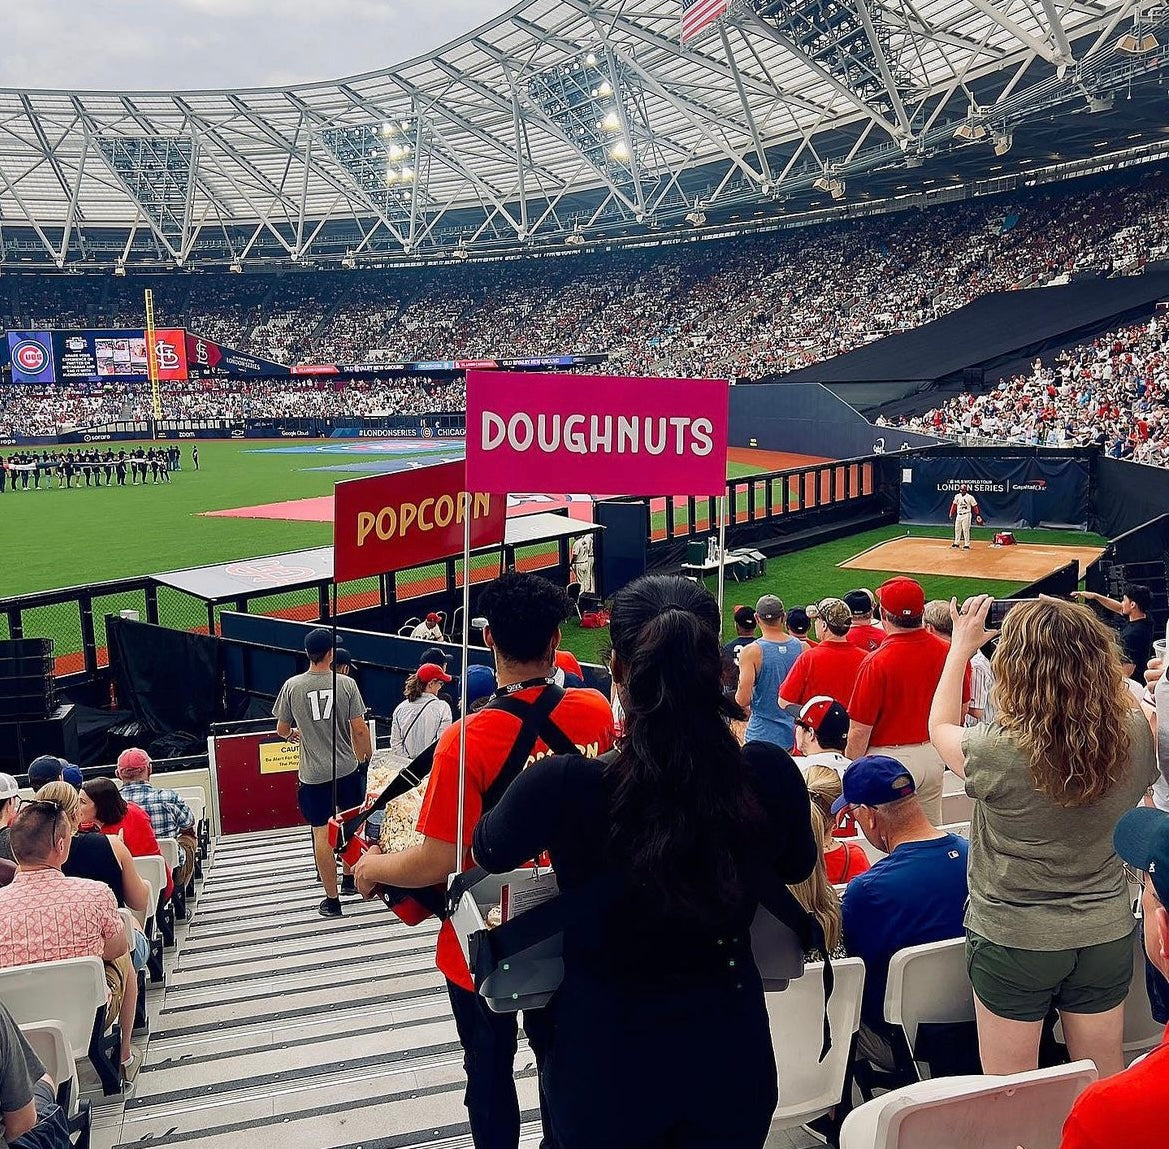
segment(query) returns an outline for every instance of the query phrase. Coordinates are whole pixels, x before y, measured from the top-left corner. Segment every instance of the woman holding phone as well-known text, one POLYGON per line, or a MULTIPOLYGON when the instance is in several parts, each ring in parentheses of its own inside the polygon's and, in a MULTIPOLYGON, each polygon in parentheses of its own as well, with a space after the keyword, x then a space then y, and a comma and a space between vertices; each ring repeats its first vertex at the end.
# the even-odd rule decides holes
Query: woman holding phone
POLYGON ((1102 1078, 1123 1069, 1122 1043, 1125 1002, 1132 974, 1134 922, 1122 866, 1112 847, 1112 833, 1121 815, 1143 800, 1158 775, 1150 726, 1129 692, 1113 633, 1085 607, 1053 598, 1020 602, 1006 614, 993 660, 995 724, 968 728, 961 726, 962 678, 968 659, 997 632, 988 625, 993 599, 978 595, 960 611, 952 602, 953 638, 929 717, 931 741, 974 800, 970 837, 966 960, 974 990, 982 1066, 988 1074, 1008 1074, 1036 1068, 1042 1025, 1052 1006, 1059 1010, 1071 1057, 1093 1059, 1102 1078))

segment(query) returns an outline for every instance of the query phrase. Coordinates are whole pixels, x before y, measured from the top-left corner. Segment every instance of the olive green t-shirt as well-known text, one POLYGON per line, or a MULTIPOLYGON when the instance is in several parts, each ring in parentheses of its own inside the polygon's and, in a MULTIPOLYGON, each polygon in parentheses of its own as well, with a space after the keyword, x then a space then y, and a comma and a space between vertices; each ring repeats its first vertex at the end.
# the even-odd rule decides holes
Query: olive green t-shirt
POLYGON ((1143 714, 1134 710, 1128 720, 1131 742, 1128 771, 1093 806, 1062 807, 1035 790, 1028 764, 1009 734, 998 725, 972 727, 963 738, 967 794, 975 800, 971 823, 966 927, 1000 946, 1041 951, 1073 949, 1116 941, 1132 932, 1134 923, 1121 863, 1113 849, 1113 833, 1120 816, 1138 804, 1158 775, 1152 734, 1143 714))

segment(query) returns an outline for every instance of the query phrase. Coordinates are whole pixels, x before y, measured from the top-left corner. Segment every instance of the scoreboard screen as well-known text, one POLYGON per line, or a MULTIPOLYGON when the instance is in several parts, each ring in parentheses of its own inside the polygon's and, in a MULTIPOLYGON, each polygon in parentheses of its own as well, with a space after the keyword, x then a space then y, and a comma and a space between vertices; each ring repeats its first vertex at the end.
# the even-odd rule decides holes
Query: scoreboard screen
MULTIPOLYGON (((141 382, 150 378, 145 332, 138 330, 106 330, 14 331, 7 333, 12 382, 21 384, 85 382, 141 382)), ((163 380, 187 380, 186 335, 182 329, 159 328, 155 333, 155 348, 159 378, 163 380)))

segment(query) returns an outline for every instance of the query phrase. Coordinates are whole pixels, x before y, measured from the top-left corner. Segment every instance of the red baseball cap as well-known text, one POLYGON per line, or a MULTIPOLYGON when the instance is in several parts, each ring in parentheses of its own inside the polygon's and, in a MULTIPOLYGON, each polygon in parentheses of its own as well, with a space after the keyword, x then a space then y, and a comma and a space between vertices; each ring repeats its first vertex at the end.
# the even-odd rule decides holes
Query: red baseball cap
POLYGON ((925 604, 925 594, 921 585, 914 580, 904 576, 898 576, 888 580, 877 589, 877 597, 883 613, 893 619, 919 616, 923 613, 925 604))
POLYGON ((436 623, 440 621, 440 616, 434 612, 429 612, 426 617, 426 621, 430 623, 436 623))
POLYGON ((428 684, 436 680, 448 683, 453 681, 452 677, 444 671, 442 667, 432 663, 426 663, 419 667, 417 674, 418 680, 424 684, 428 684))

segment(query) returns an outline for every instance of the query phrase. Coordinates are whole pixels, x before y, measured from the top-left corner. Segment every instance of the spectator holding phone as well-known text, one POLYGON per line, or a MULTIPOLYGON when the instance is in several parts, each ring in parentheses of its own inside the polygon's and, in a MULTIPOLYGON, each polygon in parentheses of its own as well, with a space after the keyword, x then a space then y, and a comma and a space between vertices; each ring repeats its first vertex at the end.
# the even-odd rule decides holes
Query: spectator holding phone
POLYGON ((969 904, 966 912, 967 964, 973 985, 982 1065, 987 1074, 1007 1074, 1035 1069, 1043 1021, 1053 1006, 1060 1011, 1071 1059, 1091 1058, 1104 1078, 1121 1070, 1124 1004, 1132 974, 1133 920, 1122 864, 1113 849, 1112 833, 1122 814, 1140 802, 1158 775, 1151 731, 1127 690, 1115 642, 1106 626, 1083 606, 1052 599, 1019 602, 1006 616, 994 658, 996 725, 962 728, 962 680, 969 658, 996 633, 986 626, 992 599, 977 595, 960 612, 952 602, 953 640, 932 705, 929 726, 934 745, 974 800, 969 853, 969 904))

